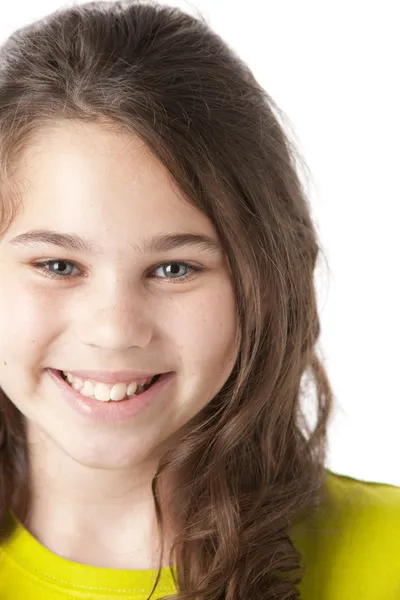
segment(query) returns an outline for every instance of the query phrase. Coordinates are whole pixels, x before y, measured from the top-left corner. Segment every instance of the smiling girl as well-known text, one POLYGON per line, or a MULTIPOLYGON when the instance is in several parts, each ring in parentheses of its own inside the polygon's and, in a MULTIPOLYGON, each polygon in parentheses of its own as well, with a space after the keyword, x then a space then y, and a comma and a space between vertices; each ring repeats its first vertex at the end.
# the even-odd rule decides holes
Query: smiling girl
POLYGON ((296 154, 279 122, 279 110, 242 61, 205 23, 176 9, 140 2, 100 2, 63 9, 14 33, 1 48, 0 79, 0 445, 0 599, 123 598, 176 598, 188 600, 287 600, 300 597, 306 600, 397 599, 400 593, 400 489, 339 476, 325 468, 327 431, 333 403, 332 389, 316 348, 320 330, 313 273, 320 250, 308 203, 295 167, 296 154), (302 412, 303 378, 314 382, 317 423, 310 429, 302 412))

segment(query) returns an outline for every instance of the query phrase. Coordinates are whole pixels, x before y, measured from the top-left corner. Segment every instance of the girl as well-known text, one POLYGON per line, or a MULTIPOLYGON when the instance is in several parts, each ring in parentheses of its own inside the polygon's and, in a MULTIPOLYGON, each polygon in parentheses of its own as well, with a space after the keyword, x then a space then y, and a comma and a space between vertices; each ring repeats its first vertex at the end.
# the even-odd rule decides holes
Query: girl
POLYGON ((94 3, 64 9, 14 33, 1 49, 0 103, 1 207, 0 267, 1 507, 0 598, 14 600, 71 598, 217 600, 289 600, 398 599, 400 595, 400 489, 339 476, 325 468, 327 431, 333 403, 330 383, 316 351, 320 330, 313 276, 320 246, 295 166, 296 155, 280 125, 277 107, 237 56, 205 23, 174 8, 139 2, 94 3), (317 423, 309 429, 301 405, 306 377, 316 387, 317 423))

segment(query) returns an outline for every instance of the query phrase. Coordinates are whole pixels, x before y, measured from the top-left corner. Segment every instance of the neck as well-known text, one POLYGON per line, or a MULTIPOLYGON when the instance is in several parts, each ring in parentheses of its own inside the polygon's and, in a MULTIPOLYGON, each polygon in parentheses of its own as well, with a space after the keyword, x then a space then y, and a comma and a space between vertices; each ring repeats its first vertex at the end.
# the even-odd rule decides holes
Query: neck
MULTIPOLYGON (((74 460, 53 444, 31 444, 34 434, 30 432, 29 454, 31 485, 31 502, 25 527, 40 543, 54 553, 74 562, 100 567, 122 569, 157 569, 161 552, 161 539, 158 531, 151 485, 156 466, 138 469, 107 469, 88 467, 74 460), (35 447, 40 448, 40 453, 35 451, 35 447)), ((171 534, 166 531, 162 566, 168 565, 171 534)), ((169 528, 165 521, 164 527, 169 528)))

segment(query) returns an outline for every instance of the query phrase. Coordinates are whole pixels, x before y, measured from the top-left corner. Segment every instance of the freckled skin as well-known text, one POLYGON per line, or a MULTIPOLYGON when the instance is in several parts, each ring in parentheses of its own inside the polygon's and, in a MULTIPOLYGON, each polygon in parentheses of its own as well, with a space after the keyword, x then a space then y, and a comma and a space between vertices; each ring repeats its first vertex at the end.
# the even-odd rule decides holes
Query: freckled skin
POLYGON ((23 209, 0 241, 0 278, 4 292, 0 296, 0 386, 25 417, 37 464, 50 472, 62 465, 65 481, 84 487, 83 472, 95 489, 100 470, 129 474, 138 482, 148 482, 154 471, 162 447, 167 447, 174 434, 209 402, 229 377, 236 359, 235 338, 237 324, 233 286, 225 257, 191 247, 155 254, 140 254, 131 243, 160 233, 195 232, 218 237, 210 220, 183 198, 165 169, 138 139, 90 125, 70 123, 42 131, 24 157, 21 171, 27 184, 23 199, 23 209), (177 372, 173 386, 161 401, 128 422, 94 424, 68 407, 45 371, 46 367, 65 369, 151 369, 177 372), (10 244, 10 240, 20 234, 35 228, 51 229, 92 239, 101 247, 101 254, 87 256, 51 246, 19 247, 10 244), (31 263, 47 259, 69 260, 87 275, 66 281, 51 279, 35 270, 31 263), (168 271, 158 268, 158 278, 147 275, 158 263, 185 260, 205 269, 182 283, 167 280, 168 271))

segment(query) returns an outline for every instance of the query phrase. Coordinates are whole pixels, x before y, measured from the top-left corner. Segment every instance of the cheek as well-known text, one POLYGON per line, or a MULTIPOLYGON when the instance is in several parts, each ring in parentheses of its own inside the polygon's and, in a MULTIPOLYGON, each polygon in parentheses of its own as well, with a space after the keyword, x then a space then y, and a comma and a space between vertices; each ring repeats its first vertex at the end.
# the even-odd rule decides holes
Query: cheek
POLYGON ((233 367, 235 356, 235 347, 237 323, 235 299, 232 287, 229 281, 223 282, 219 281, 219 285, 203 289, 200 294, 199 289, 185 305, 185 309, 173 311, 174 316, 169 322, 170 331, 182 360, 182 365, 187 374, 200 376, 204 378, 205 372, 214 374, 216 378, 220 377, 229 366, 233 367))
POLYGON ((11 359, 19 361, 23 356, 25 360, 32 354, 44 351, 47 344, 53 333, 53 328, 58 322, 56 311, 57 304, 53 302, 53 298, 47 293, 33 289, 30 285, 14 283, 7 293, 0 296, 0 350, 11 359))

